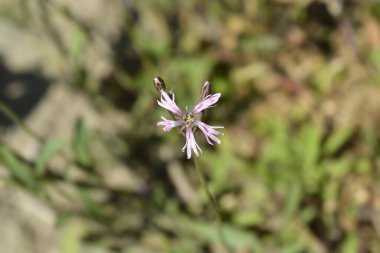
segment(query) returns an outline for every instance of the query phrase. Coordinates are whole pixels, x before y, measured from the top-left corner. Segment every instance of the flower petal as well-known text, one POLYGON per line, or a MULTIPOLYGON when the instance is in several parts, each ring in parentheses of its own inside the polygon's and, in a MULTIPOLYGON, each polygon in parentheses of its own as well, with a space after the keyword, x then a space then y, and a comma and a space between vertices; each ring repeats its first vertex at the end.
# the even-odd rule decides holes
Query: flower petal
POLYGON ((174 100, 174 93, 173 95, 173 99, 171 99, 167 93, 165 91, 161 90, 161 96, 160 101, 157 101, 160 106, 176 114, 177 115, 182 117, 184 114, 181 109, 177 106, 174 100))
POLYGON ((191 157, 191 151, 192 149, 194 153, 197 157, 199 156, 198 149, 202 154, 202 151, 196 142, 192 129, 192 127, 187 127, 186 130, 186 143, 182 149, 182 153, 186 147, 187 154, 187 158, 190 159, 191 157))
POLYGON ((220 128, 225 128, 221 126, 210 126, 200 121, 196 121, 195 124, 203 133, 205 136, 207 141, 210 145, 214 145, 213 144, 210 140, 210 139, 219 144, 222 142, 214 135, 224 135, 224 133, 214 130, 220 128))
POLYGON ((162 117, 161 118, 165 121, 161 121, 157 123, 157 126, 164 126, 163 129, 164 132, 168 132, 169 131, 174 127, 180 126, 186 123, 184 123, 184 122, 180 120, 176 121, 172 120, 167 120, 166 118, 162 117))
POLYGON ((191 112, 193 114, 197 114, 206 109, 210 107, 216 103, 219 99, 221 95, 220 93, 216 93, 218 94, 209 95, 205 97, 202 101, 195 106, 191 112))

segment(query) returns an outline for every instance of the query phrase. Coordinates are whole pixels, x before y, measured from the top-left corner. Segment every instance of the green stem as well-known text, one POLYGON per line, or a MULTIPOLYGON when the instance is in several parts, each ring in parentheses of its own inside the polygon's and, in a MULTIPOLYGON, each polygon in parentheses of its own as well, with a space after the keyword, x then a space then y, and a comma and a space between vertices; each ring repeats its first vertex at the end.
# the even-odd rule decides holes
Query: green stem
MULTIPOLYGON (((29 136, 33 138, 41 144, 45 142, 44 138, 39 135, 39 134, 35 132, 26 124, 24 122, 11 108, 4 103, 0 101, 0 112, 4 113, 7 117, 9 117, 14 124, 21 129, 26 132, 29 136)), ((63 152, 62 150, 59 154, 64 160, 70 164, 75 164, 75 162, 71 161, 63 152)))
POLYGON ((228 244, 224 235, 222 228, 222 219, 218 208, 215 199, 211 193, 208 187, 207 181, 206 181, 204 176, 200 168, 199 162, 197 158, 192 159, 194 160, 195 166, 202 183, 204 189, 207 195, 209 202, 211 205, 215 215, 217 228, 218 236, 226 252, 233 252, 231 248, 228 244))
POLYGON ((31 136, 40 142, 43 142, 43 138, 36 133, 32 130, 18 117, 16 113, 15 113, 5 104, 0 101, 0 111, 4 113, 6 116, 10 118, 13 123, 17 126, 22 129, 31 136))

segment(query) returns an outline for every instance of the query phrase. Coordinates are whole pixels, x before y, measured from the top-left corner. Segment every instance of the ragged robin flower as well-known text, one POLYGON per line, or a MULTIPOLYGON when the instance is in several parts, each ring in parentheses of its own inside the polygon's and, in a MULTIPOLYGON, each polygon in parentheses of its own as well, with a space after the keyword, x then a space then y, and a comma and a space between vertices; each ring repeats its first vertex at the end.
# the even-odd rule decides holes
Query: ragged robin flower
POLYGON ((161 94, 161 98, 157 101, 159 105, 169 111, 173 118, 173 120, 169 120, 163 117, 160 117, 164 120, 157 123, 158 126, 163 126, 163 131, 168 132, 175 127, 180 127, 180 131, 186 136, 186 143, 183 147, 182 152, 186 150, 188 159, 191 159, 191 151, 193 151, 196 156, 199 156, 199 152, 202 153, 201 149, 198 145, 195 139, 194 132, 197 128, 201 130, 205 136, 207 141, 211 145, 213 145, 213 141, 220 144, 220 140, 215 135, 223 135, 223 133, 216 130, 225 127, 219 126, 210 126, 201 121, 203 111, 215 105, 221 95, 220 93, 214 94, 208 94, 210 85, 207 81, 202 87, 201 95, 202 101, 195 105, 192 110, 183 110, 179 108, 175 102, 175 98, 174 93, 170 93, 170 97, 165 91, 164 88, 157 88, 156 84, 162 81, 162 87, 165 87, 162 79, 155 78, 154 82, 157 89, 161 94))

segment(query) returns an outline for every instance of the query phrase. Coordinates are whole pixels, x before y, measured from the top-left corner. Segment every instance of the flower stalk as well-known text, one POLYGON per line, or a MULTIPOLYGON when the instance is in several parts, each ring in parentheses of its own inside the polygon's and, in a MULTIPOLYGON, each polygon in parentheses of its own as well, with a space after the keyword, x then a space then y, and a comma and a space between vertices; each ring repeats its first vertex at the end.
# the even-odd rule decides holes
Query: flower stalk
POLYGON ((216 203, 215 199, 210 191, 206 180, 201 170, 198 159, 194 157, 194 164, 200 178, 203 187, 206 193, 208 200, 208 201, 212 207, 216 221, 216 226, 219 239, 222 245, 227 252, 233 252, 226 239, 223 232, 222 227, 222 218, 216 203))
MULTIPOLYGON (((206 109, 215 106, 221 95, 221 93, 211 94, 211 87, 210 82, 206 81, 202 86, 200 96, 202 101, 195 105, 192 110, 183 110, 179 108, 175 101, 175 96, 173 92, 166 92, 166 86, 164 80, 157 76, 153 81, 154 86, 161 96, 160 100, 157 101, 160 106, 168 111, 172 117, 173 120, 169 120, 163 117, 161 117, 163 121, 157 123, 158 126, 162 126, 164 132, 169 132, 172 128, 179 127, 181 132, 186 136, 186 143, 182 149, 182 153, 186 150, 188 160, 192 157, 193 152, 197 158, 201 152, 202 151, 195 139, 194 132, 199 129, 204 135, 207 142, 212 146, 214 142, 220 145, 221 141, 216 136, 224 134, 216 129, 222 129, 225 127, 219 126, 212 126, 208 125, 202 121, 204 117, 206 109)), ((215 200, 209 189, 200 167, 198 159, 193 156, 194 163, 209 202, 212 207, 216 221, 218 236, 226 252, 232 252, 224 236, 222 229, 222 219, 215 200)))

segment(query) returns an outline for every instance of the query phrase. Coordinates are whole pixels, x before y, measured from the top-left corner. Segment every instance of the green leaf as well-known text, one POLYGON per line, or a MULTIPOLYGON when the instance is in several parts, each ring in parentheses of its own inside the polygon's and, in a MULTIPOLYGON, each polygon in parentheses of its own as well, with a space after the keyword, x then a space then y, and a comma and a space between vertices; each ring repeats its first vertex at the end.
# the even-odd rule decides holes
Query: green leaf
POLYGON ((369 59, 379 70, 380 66, 380 48, 378 47, 375 48, 370 51, 369 58, 369 59))
POLYGON ((12 176, 16 181, 25 186, 31 189, 33 189, 35 185, 35 179, 31 169, 27 166, 21 163, 19 160, 10 150, 3 146, 0 146, 0 161, 10 172, 12 176))
POLYGON ((340 158, 342 159, 332 160, 325 160, 322 165, 327 174, 336 179, 341 178, 347 175, 354 167, 354 162, 349 158, 340 158))
POLYGON ((341 250, 340 252, 345 253, 351 253, 358 252, 360 248, 359 243, 360 243, 356 235, 352 233, 351 232, 345 239, 342 245, 341 250))
MULTIPOLYGON (((263 252, 260 244, 256 237, 250 233, 244 231, 232 226, 223 224, 221 227, 223 233, 229 246, 234 247, 248 246, 255 250, 253 252, 263 252)), ((207 242, 220 242, 220 238, 218 234, 218 230, 214 223, 205 223, 197 222, 193 220, 183 220, 185 227, 197 237, 207 242)))
POLYGON ((91 192, 87 190, 80 190, 80 196, 86 209, 89 214, 97 219, 102 220, 104 220, 103 221, 107 219, 107 216, 102 205, 97 202, 96 201, 91 195, 91 192))
POLYGON ((79 65, 85 51, 87 42, 87 36, 85 32, 77 26, 76 26, 72 33, 70 34, 69 49, 68 47, 69 58, 75 66, 79 65))
POLYGON ((260 224, 263 222, 264 218, 263 214, 260 212, 255 210, 252 210, 248 211, 244 211, 236 213, 233 218, 233 222, 238 225, 245 226, 250 226, 260 224))
POLYGON ((77 253, 81 252, 81 249, 82 239, 87 229, 84 224, 84 223, 79 220, 74 220, 74 219, 65 223, 61 229, 61 235, 59 238, 59 253, 77 253))
POLYGON ((301 166, 302 170, 300 171, 302 178, 302 183, 306 188, 305 190, 312 192, 318 191, 318 186, 323 178, 324 171, 319 168, 319 161, 321 154, 321 149, 322 129, 318 126, 314 124, 310 123, 302 128, 298 140, 296 147, 296 156, 298 159, 293 158, 294 167, 298 167, 301 166))
POLYGON ((371 161, 369 159, 365 158, 360 158, 356 160, 355 165, 355 170, 360 173, 367 174, 365 173, 370 173, 371 169, 371 161))
POLYGON ((347 127, 336 130, 329 138, 328 138, 323 148, 323 153, 326 155, 331 155, 333 154, 346 143, 353 133, 353 128, 347 127))
POLYGON ((305 252, 305 243, 301 241, 297 241, 293 242, 289 242, 289 244, 284 247, 280 252, 281 253, 298 253, 305 252))
POLYGON ((314 125, 311 124, 305 128, 303 132, 304 136, 303 142, 301 147, 303 151, 303 156, 304 160, 303 167, 306 170, 314 169, 316 167, 318 159, 320 155, 320 148, 321 134, 322 136, 321 130, 318 126, 314 125))
POLYGON ((90 136, 88 130, 85 125, 83 119, 79 119, 76 123, 73 142, 73 146, 77 162, 81 165, 85 166, 86 167, 90 167, 93 165, 93 161, 90 150, 90 136))
POLYGON ((289 217, 296 213, 298 210, 300 203, 302 199, 303 193, 300 183, 296 182, 294 184, 290 185, 287 186, 286 202, 283 211, 283 213, 285 217, 289 217))
POLYGON ((55 139, 48 140, 50 141, 45 142, 41 149, 35 165, 36 174, 39 176, 43 175, 46 169, 46 165, 49 160, 59 151, 61 147, 61 143, 59 140, 55 139))

